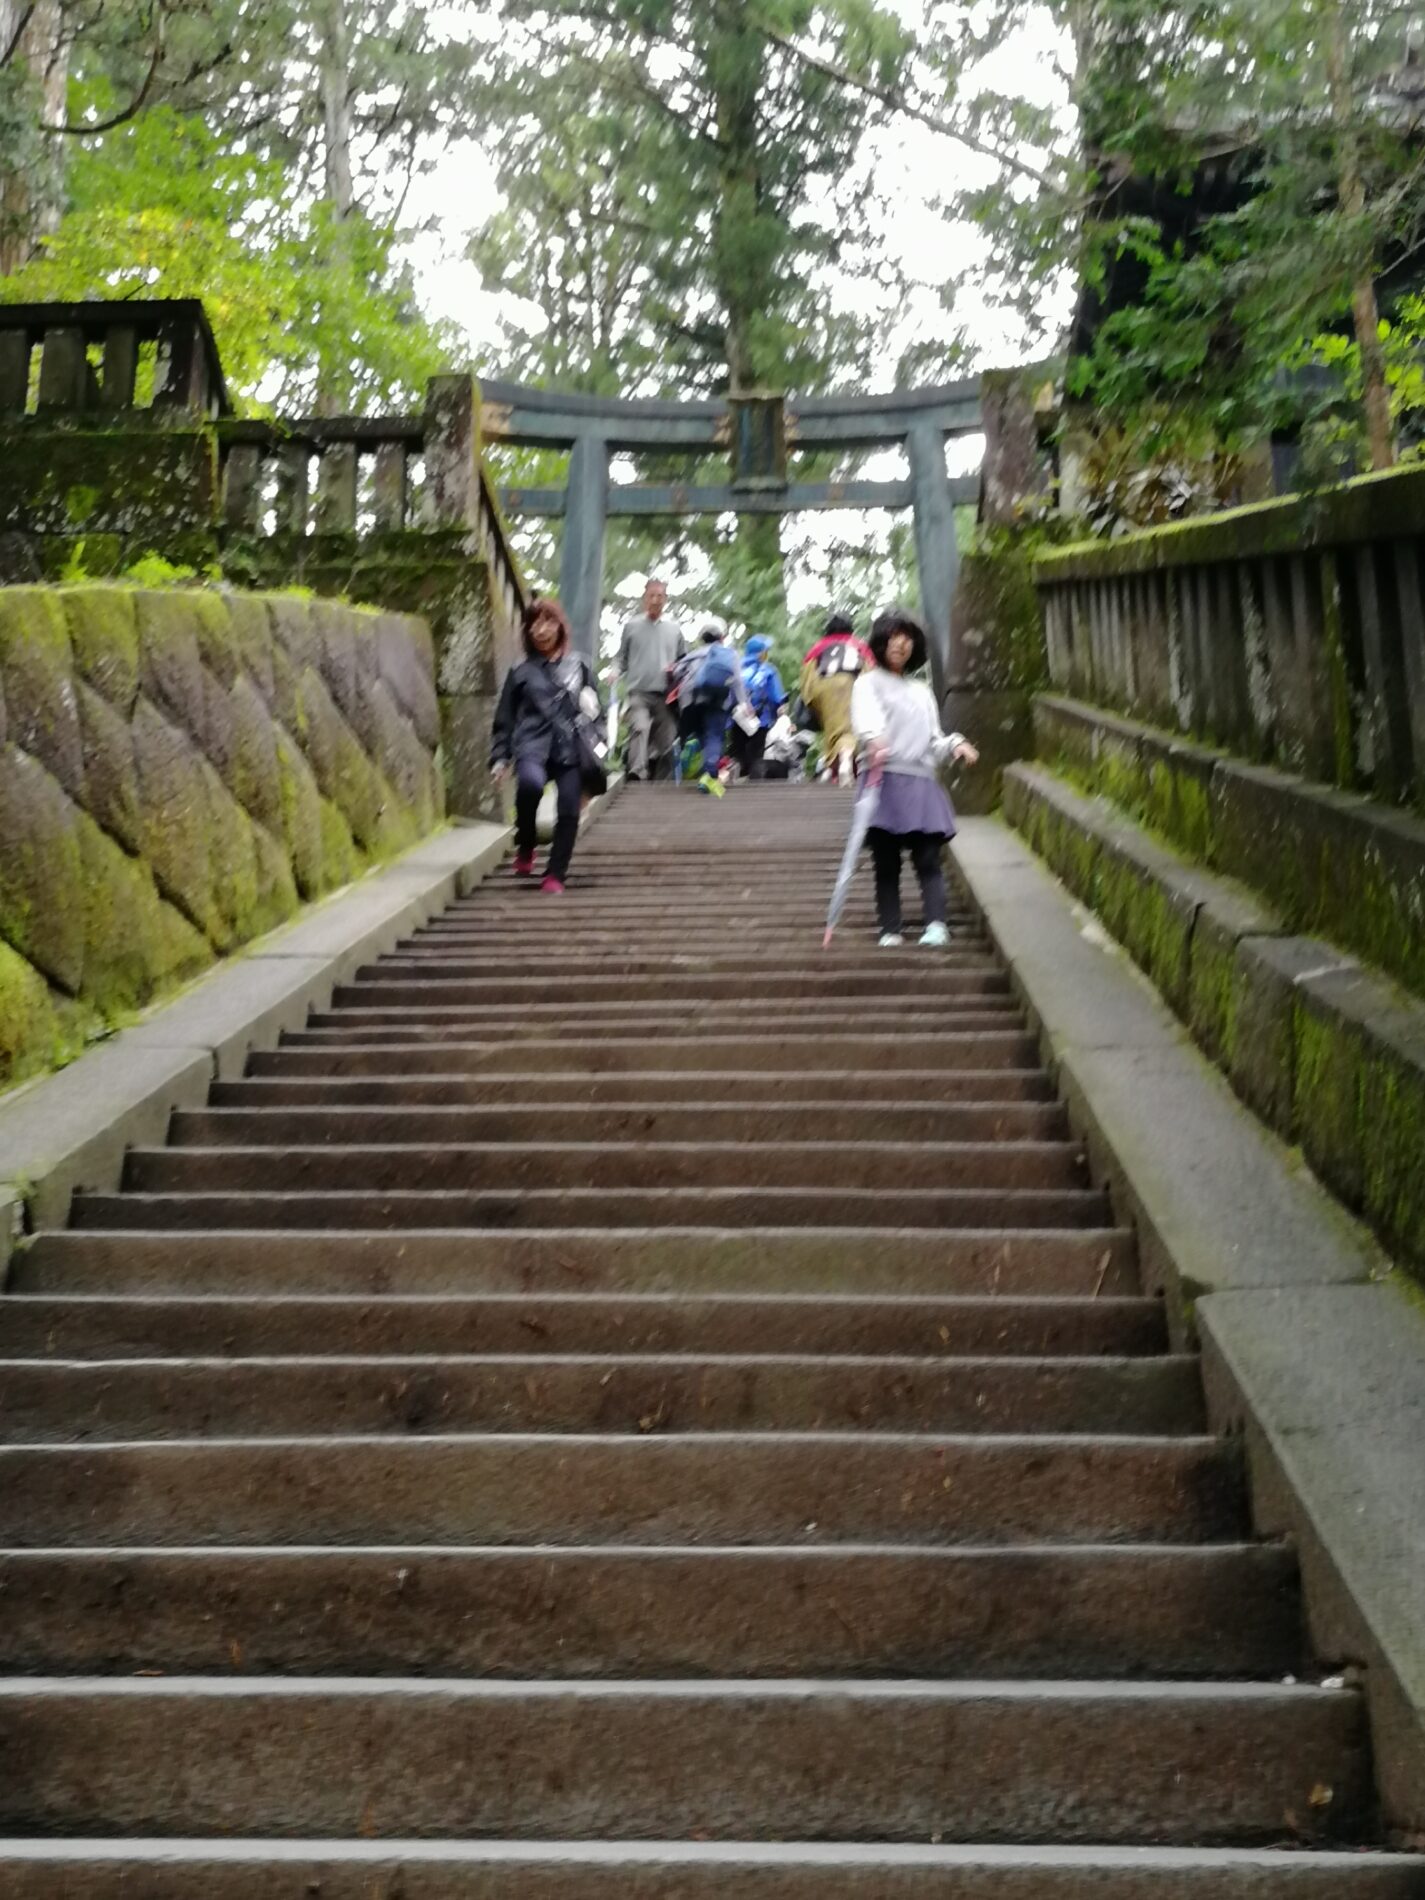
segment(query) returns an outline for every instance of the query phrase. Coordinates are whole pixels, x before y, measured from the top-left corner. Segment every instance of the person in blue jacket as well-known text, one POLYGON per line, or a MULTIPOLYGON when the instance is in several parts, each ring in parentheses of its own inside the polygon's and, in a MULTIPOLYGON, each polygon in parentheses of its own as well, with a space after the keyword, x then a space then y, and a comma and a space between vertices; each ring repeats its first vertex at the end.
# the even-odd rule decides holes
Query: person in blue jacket
POLYGON ((738 654, 726 639, 726 631, 720 620, 709 620, 701 630, 698 656, 687 677, 684 688, 701 744, 704 769, 698 781, 701 792, 718 797, 725 795, 719 772, 732 707, 747 707, 748 695, 738 654))
POLYGON ((731 754, 740 773, 750 780, 765 777, 764 754, 768 735, 788 697, 776 665, 771 658, 771 643, 763 636, 755 636, 746 643, 742 666, 743 678, 750 704, 759 721, 758 729, 750 733, 735 725, 731 737, 731 754))

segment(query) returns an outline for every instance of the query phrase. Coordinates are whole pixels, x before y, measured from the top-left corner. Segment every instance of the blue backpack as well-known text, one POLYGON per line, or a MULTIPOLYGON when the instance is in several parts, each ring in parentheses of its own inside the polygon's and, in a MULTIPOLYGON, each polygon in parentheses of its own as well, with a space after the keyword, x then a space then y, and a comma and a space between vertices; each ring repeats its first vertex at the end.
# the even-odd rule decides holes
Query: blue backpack
POLYGON ((724 699, 732 681, 736 665, 736 655, 726 643, 720 642, 708 647, 699 664, 694 683, 694 695, 696 700, 704 704, 715 704, 724 699))

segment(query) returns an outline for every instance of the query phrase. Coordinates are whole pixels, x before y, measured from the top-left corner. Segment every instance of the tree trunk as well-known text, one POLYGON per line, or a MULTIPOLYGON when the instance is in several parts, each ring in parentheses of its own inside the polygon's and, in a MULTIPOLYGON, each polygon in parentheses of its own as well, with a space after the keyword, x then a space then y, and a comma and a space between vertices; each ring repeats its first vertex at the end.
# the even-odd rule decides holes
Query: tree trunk
MULTIPOLYGON (((351 101, 351 34, 346 0, 324 0, 318 10, 319 72, 323 130, 324 183, 328 224, 328 265, 338 277, 347 276, 351 262, 350 228, 356 213, 352 156, 353 120, 351 101)), ((349 361, 323 355, 318 367, 315 406, 317 415, 340 415, 351 408, 353 382, 349 361)))
MULTIPOLYGON (((1374 258, 1369 252, 1362 258, 1360 273, 1352 288, 1352 311, 1361 360, 1364 408, 1373 470, 1387 469, 1396 463, 1396 446, 1384 352, 1380 337, 1380 317, 1373 272, 1374 258)), ((1324 0, 1325 42, 1332 117, 1336 129, 1339 200, 1343 212, 1352 219, 1363 219, 1368 205, 1355 124, 1347 39, 1339 0, 1324 0)))
MULTIPOLYGON (((15 162, 0 173, 0 274, 10 275, 32 259, 41 239, 57 229, 63 209, 61 140, 44 128, 60 124, 65 117, 68 79, 68 43, 64 33, 61 0, 38 0, 16 44, 9 75, 23 84, 31 120, 15 162)), ((9 47, 23 18, 26 0, 0 0, 0 52, 9 47)))
MULTIPOLYGON (((720 23, 711 29, 709 72, 717 105, 718 126, 723 155, 714 243, 715 268, 725 315, 725 352, 729 393, 735 396, 785 383, 780 366, 761 359, 754 343, 757 316, 766 306, 765 287, 746 264, 745 227, 757 214, 761 197, 759 95, 767 40, 753 25, 720 23)), ((756 601, 729 602, 729 610, 746 620, 750 610, 784 618, 786 609, 785 578, 780 517, 743 515, 737 520, 738 563, 744 575, 754 574, 766 583, 755 587, 756 601)))

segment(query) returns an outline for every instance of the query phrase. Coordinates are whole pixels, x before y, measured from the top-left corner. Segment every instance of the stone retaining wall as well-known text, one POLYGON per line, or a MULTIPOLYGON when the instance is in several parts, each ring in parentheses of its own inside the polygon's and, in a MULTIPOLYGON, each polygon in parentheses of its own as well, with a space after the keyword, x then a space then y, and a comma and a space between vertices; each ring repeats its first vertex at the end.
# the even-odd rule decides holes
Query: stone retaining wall
POLYGON ((0 589, 0 1087, 70 1058, 87 1040, 325 894, 433 829, 444 814, 432 640, 423 620, 286 595, 261 596, 204 590, 151 591, 117 586, 0 589))
POLYGON ((1298 1143, 1323 1183, 1369 1221, 1389 1249, 1420 1273, 1425 1273, 1425 1006, 1320 939, 1292 934, 1287 921, 1243 887, 1203 870, 1160 845, 1105 798, 1085 796, 1040 765, 1015 765, 1005 775, 1005 815, 1076 896, 1093 909, 1159 989, 1248 1104, 1290 1142, 1298 1143))

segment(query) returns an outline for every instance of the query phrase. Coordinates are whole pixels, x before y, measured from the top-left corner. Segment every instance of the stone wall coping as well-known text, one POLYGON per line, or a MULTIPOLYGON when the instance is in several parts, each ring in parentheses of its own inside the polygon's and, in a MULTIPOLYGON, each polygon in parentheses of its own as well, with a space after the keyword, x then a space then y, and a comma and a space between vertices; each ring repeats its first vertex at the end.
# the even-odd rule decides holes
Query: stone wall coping
POLYGON ((9 1255, 2 1199, 9 1192, 22 1207, 29 1230, 63 1225, 73 1192, 117 1190, 126 1150, 132 1145, 162 1145, 173 1109, 203 1105, 212 1080, 239 1075, 250 1051, 274 1047, 283 1031, 301 1025, 311 1008, 328 1007, 334 988, 477 883, 501 861, 510 834, 502 825, 453 824, 250 946, 54 1076, 36 1079, 0 1099, 0 1272, 9 1255))
POLYGON ((1248 559, 1298 555, 1310 550, 1394 539, 1417 534, 1425 509, 1425 467, 1414 466, 1375 473, 1321 490, 1180 521, 1106 542, 1079 542, 1044 553, 1035 563, 1035 578, 1042 588, 1083 580, 1097 580, 1248 559))
POLYGON ((1210 1413, 1215 1430, 1246 1430, 1257 1528, 1269 1536, 1289 1532, 1301 1554, 1312 1640, 1323 1662, 1364 1664, 1387 1817, 1401 1829, 1425 1827, 1425 1591, 1425 1304, 1374 1242, 1280 1141, 1240 1103, 1128 958, 1000 821, 968 819, 957 838, 956 857, 973 903, 1005 961, 1065 1092, 1076 1130, 1087 1142, 1096 1178, 1108 1181, 1117 1212, 1137 1228, 1146 1287, 1166 1292, 1180 1339, 1188 1323, 1204 1341, 1210 1413))

